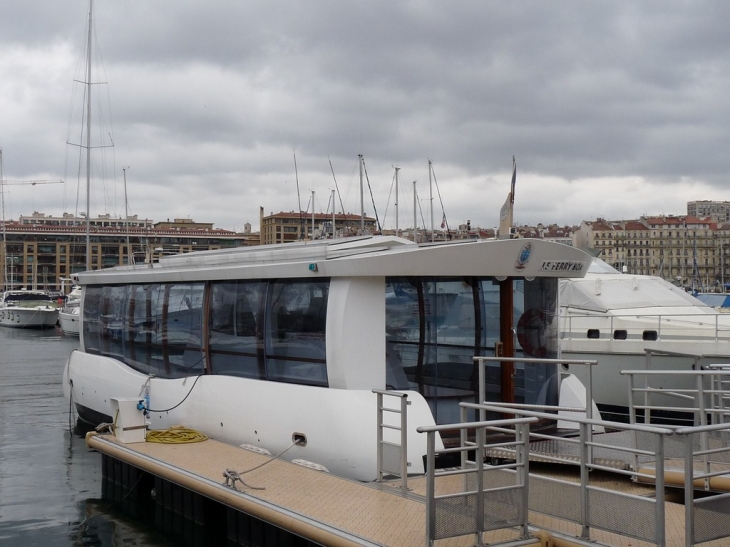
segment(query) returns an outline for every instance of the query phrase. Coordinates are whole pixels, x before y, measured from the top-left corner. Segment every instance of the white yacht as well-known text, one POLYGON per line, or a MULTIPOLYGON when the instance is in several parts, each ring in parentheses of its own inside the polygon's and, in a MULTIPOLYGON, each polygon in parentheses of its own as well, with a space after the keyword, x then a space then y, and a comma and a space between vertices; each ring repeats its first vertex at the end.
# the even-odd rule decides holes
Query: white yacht
POLYGON ((74 335, 79 335, 80 331, 81 319, 80 310, 81 296, 82 292, 80 287, 75 287, 67 296, 63 306, 59 309, 58 316, 58 322, 61 329, 65 334, 74 335))
MULTIPOLYGON (((730 315, 705 304, 684 290, 659 277, 643 275, 622 274, 596 257, 583 279, 563 279, 560 284, 560 339, 561 357, 567 359, 595 359, 599 364, 593 368, 593 397, 605 419, 621 419, 627 415, 628 395, 628 378, 619 373, 623 370, 641 370, 649 368, 657 370, 696 369, 709 364, 730 362, 730 315)), ((664 399, 668 406, 684 406, 678 397, 664 399)), ((577 369, 575 374, 585 382, 585 376, 577 369)))
MULTIPOLYGON (((365 481, 376 479, 377 404, 373 389, 403 391, 408 397, 408 458, 411 472, 422 473, 426 438, 416 432, 416 426, 459 422, 458 402, 478 400, 478 372, 473 356, 522 355, 520 347, 513 348, 515 309, 541 310, 546 357, 557 357, 558 278, 581 277, 587 269, 592 257, 578 249, 539 240, 489 240, 447 244, 418 245, 400 238, 379 236, 199 252, 166 257, 158 263, 83 272, 77 275, 83 290, 81 348, 71 354, 64 372, 64 389, 82 420, 94 425, 115 420, 114 399, 137 398, 148 413, 148 428, 160 430, 180 423, 223 441, 265 449, 274 454, 290 448, 284 457, 316 463, 337 474, 365 481), (292 447, 293 439, 305 441, 292 447)), ((504 386, 499 362, 487 370, 488 400, 523 402, 529 404, 558 404, 558 372, 554 364, 520 368, 504 386)))
POLYGON ((3 293, 0 302, 0 326, 19 328, 47 328, 55 326, 58 320, 58 305, 45 291, 33 290, 8 290, 3 293))

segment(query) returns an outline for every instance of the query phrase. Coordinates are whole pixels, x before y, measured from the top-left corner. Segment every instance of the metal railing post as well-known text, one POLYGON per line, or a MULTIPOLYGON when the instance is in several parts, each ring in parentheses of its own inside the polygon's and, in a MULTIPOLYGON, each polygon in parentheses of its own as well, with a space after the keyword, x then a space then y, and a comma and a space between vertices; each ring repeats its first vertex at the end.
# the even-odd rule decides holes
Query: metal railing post
POLYGON ((587 437, 586 432, 586 427, 592 427, 592 424, 580 423, 580 482, 581 486, 580 491, 581 532, 581 539, 590 540, 590 533, 589 514, 590 508, 589 504, 588 487, 589 483, 588 454, 586 441, 587 437))
MULTIPOLYGON (((634 398, 635 394, 634 375, 629 373, 628 377, 629 381, 628 382, 629 398, 628 400, 629 404, 630 424, 637 424, 635 402, 634 398)), ((633 430, 630 434, 633 444, 632 448, 638 448, 638 436, 637 431, 633 430)), ((634 469, 638 469, 638 454, 634 453, 632 454, 633 466, 634 469)))
MULTIPOLYGON (((593 419, 593 407, 592 384, 592 366, 588 365, 588 386, 586 386, 586 418, 590 420, 593 419)), ((587 440, 589 444, 588 451, 588 460, 592 465, 593 461, 593 448, 590 444, 593 439, 593 426, 591 425, 588 430, 587 440)))
POLYGON ((426 492, 426 547, 434 547, 435 528, 436 522, 435 489, 435 438, 436 432, 430 430, 427 434, 427 449, 426 492))
POLYGON ((632 424, 636 424, 636 413, 634 397, 634 375, 630 373, 628 384, 628 400, 630 423, 632 424))
MULTIPOLYGON (((486 393, 485 378, 486 374, 485 370, 486 366, 485 361, 481 360, 477 360, 478 366, 479 392, 479 404, 485 404, 486 393)), ((480 421, 486 421, 486 411, 480 409, 478 419, 480 421)))
POLYGON ((383 446, 384 437, 383 430, 383 420, 384 416, 383 409, 383 393, 376 393, 377 399, 377 472, 378 482, 382 482, 384 477, 383 460, 384 453, 383 446))
POLYGON ((699 415, 698 417, 699 423, 693 424, 702 426, 707 425, 706 403, 704 391, 704 380, 702 375, 696 375, 697 404, 699 415))
POLYGON ((694 543, 694 494, 693 490, 694 486, 693 473, 694 454, 693 449, 693 434, 684 434, 684 485, 685 527, 685 547, 691 547, 694 543))
POLYGON ((401 445, 400 453, 401 459, 400 463, 401 475, 401 487, 404 491, 408 490, 408 415, 407 411, 408 401, 407 395, 400 398, 401 406, 401 429, 400 433, 401 445))
POLYGON ((655 538, 657 547, 665 547, 666 543, 665 510, 665 473, 664 464, 665 434, 655 434, 655 526, 655 538))
POLYGON ((520 443, 518 446, 518 463, 521 463, 519 478, 520 476, 520 484, 522 488, 522 509, 523 513, 522 524, 522 538, 527 538, 529 535, 529 452, 528 448, 530 435, 530 431, 529 424, 525 423, 519 425, 517 431, 519 431, 520 443))
POLYGON ((475 459, 477 467, 476 480, 476 531, 476 546, 483 547, 484 515, 484 460, 485 442, 486 432, 484 426, 476 428, 477 453, 475 459))
POLYGON ((719 340, 719 315, 718 313, 715 317, 715 342, 717 343, 719 340))

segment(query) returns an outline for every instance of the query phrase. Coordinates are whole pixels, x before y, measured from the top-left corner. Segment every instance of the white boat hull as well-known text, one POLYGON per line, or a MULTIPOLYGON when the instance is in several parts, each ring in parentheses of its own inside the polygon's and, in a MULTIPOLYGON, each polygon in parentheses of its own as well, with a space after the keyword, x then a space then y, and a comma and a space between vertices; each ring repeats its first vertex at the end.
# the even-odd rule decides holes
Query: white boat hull
POLYGON ((65 334, 79 335, 81 326, 80 315, 78 312, 60 310, 58 314, 58 322, 61 329, 65 334))
MULTIPOLYGON (((370 390, 352 390, 325 388, 226 376, 204 375, 185 379, 150 379, 150 429, 165 429, 181 423, 216 439, 235 444, 247 444, 266 449, 274 455, 289 448, 284 457, 288 460, 301 459, 322 465, 335 474, 369 482, 377 478, 377 459, 376 395, 370 390), (294 434, 306 436, 306 446, 292 446, 294 434)), ((85 409, 92 409, 114 420, 111 398, 139 398, 148 377, 132 370, 113 359, 76 351, 70 357, 64 372, 64 392, 70 397, 82 416, 85 409)), ((423 473, 423 457, 426 453, 426 436, 416 432, 416 427, 435 424, 431 412, 424 398, 416 392, 407 392, 409 397, 408 418, 408 451, 409 473, 423 473)), ((399 445, 399 432, 385 429, 385 440, 399 445)), ((385 422, 396 427, 397 414, 385 412, 385 422)), ((400 404, 397 398, 386 397, 385 405, 400 404)))
POLYGON ((23 308, 16 307, 0 309, 0 326, 16 328, 49 328, 55 326, 58 321, 58 309, 44 306, 43 307, 23 308))

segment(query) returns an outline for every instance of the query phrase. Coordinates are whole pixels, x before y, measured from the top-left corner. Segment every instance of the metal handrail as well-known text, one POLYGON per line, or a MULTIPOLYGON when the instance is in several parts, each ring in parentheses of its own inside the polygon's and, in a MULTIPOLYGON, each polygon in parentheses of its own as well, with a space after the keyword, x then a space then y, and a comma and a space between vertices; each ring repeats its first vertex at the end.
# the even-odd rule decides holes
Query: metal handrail
POLYGON ((630 421, 635 424, 637 420, 636 411, 640 409, 644 410, 644 422, 648 424, 651 420, 651 411, 656 410, 676 412, 694 412, 696 425, 706 425, 708 415, 716 415, 725 416, 725 407, 724 402, 730 394, 725 390, 720 389, 725 381, 721 378, 730 378, 730 369, 719 365, 711 365, 702 370, 621 370, 620 374, 628 377, 628 394, 630 421), (674 378, 695 378, 695 388, 687 387, 680 388, 672 387, 651 387, 648 383, 650 377, 659 377, 666 383, 667 379, 674 378), (659 395, 692 401, 692 406, 661 406, 651 403, 650 395, 659 395), (641 376, 646 378, 644 386, 637 386, 635 378, 641 376), (635 399, 636 394, 643 394, 643 404, 636 404, 635 399), (711 389, 705 388, 703 379, 709 378, 711 389))
MULTIPOLYGON (((584 540, 590 540, 590 527, 588 514, 588 490, 603 490, 588 484, 588 475, 591 470, 607 470, 639 478, 646 478, 650 476, 639 472, 638 459, 639 455, 654 455, 657 462, 664 462, 664 438, 675 434, 672 428, 613 422, 571 416, 559 418, 569 421, 573 421, 579 424, 580 432, 581 500, 581 509, 580 524, 582 529, 581 536, 584 540), (608 429, 648 433, 655 434, 655 447, 653 453, 635 448, 620 449, 632 454, 634 461, 634 471, 612 469, 592 462, 591 449, 607 446, 590 440, 589 434, 597 424, 608 429)), ((656 491, 655 522, 655 541, 657 545, 665 545, 664 466, 657 463, 654 476, 656 491)), ((518 416, 549 420, 559 420, 555 414, 512 408, 509 413, 518 416)), ((486 404, 461 403, 462 407, 473 408, 483 407, 486 411, 505 412, 505 407, 486 404)), ((558 436, 552 438, 564 440, 558 436)), ((621 492, 621 496, 630 496, 621 492)), ((619 450, 618 446, 611 449, 619 450)), ((539 435, 544 438, 548 435, 539 435)))
MULTIPOLYGON (((515 357, 496 357, 476 356, 472 359, 478 363, 479 383, 479 404, 493 404, 486 400, 486 363, 492 362, 523 363, 527 365, 541 365, 552 364, 557 366, 558 373, 561 383, 563 378, 569 374, 556 365, 575 365, 585 366, 587 370, 586 401, 585 408, 576 410, 575 408, 554 406, 549 405, 551 410, 569 412, 584 412, 588 419, 593 419, 593 380, 592 368, 598 364, 598 360, 578 359, 550 359, 515 357)), ((486 412, 483 410, 479 410, 479 420, 486 420, 486 412)), ((588 439, 592 440, 593 427, 588 433, 588 439)), ((592 460, 592 451, 589 449, 589 456, 592 460)), ((466 434, 462 431, 462 437, 466 434)))
MULTIPOLYGON (((587 367, 586 404, 585 412, 587 417, 592 418, 592 367, 598 364, 598 360, 576 359, 549 359, 518 357, 507 357, 499 356, 497 357, 479 356, 472 357, 479 365, 479 401, 486 403, 485 364, 490 362, 523 363, 527 365, 545 365, 549 364, 560 365, 578 365, 587 367)), ((562 371, 558 366, 558 374, 562 377, 569 373, 562 371)), ((484 419, 485 415, 480 413, 480 419, 484 419)))
MULTIPOLYGON (((711 450, 705 447, 695 451, 693 444, 694 435, 698 433, 704 439, 709 432, 724 431, 730 432, 730 424, 721 423, 692 427, 680 427, 675 430, 676 434, 684 437, 685 458, 684 463, 685 515, 685 546, 692 546, 697 543, 695 535, 695 505, 694 496, 695 480, 703 480, 704 490, 710 490, 710 479, 715 476, 728 475, 727 470, 712 472, 708 455, 722 452, 730 453, 730 446, 711 450), (703 463, 703 472, 696 473, 694 467, 695 456, 701 456, 703 463)), ((730 493, 705 496, 702 500, 725 500, 730 499, 730 493)), ((702 542, 709 541, 703 538, 702 542)))
MULTIPOLYGON (((408 394, 398 391, 374 389, 371 391, 377 395, 377 481, 382 483, 386 472, 384 462, 384 447, 386 444, 392 446, 398 446, 393 443, 389 443, 384 440, 384 430, 389 429, 398 430, 400 433, 400 458, 399 473, 401 481, 400 488, 404 491, 408 491, 408 441, 407 443, 408 431, 407 406, 410 404, 408 400, 408 394), (384 424, 384 415, 386 411, 400 415, 400 426, 398 427, 384 424), (395 409, 389 408, 384 406, 383 401, 383 396, 397 397, 400 401, 400 409, 395 409)), ((392 474, 395 470, 387 470, 392 474)))
MULTIPOLYGON (((517 489, 521 490, 519 513, 522 516, 520 526, 522 533, 521 539, 527 539, 529 534, 528 510, 529 500, 529 460, 526 446, 529 439, 529 425, 539 420, 529 417, 487 421, 417 427, 418 433, 427 433, 427 444, 426 547, 434 547, 436 539, 443 539, 450 536, 437 536, 436 524, 437 520, 437 501, 466 495, 476 495, 474 513, 475 546, 484 546, 482 534, 489 529, 485 522, 485 492, 493 492, 517 489), (435 466, 436 459, 435 440, 439 431, 475 429, 475 443, 441 451, 442 453, 458 451, 467 452, 476 449, 476 456, 471 469, 465 464, 457 471, 445 471, 437 473, 435 466), (498 466, 485 466, 480 455, 486 452, 486 429, 498 429, 503 431, 508 425, 515 429, 510 430, 515 437, 515 441, 511 443, 515 448, 516 455, 515 463, 498 466), (476 484, 472 490, 468 490, 465 477, 464 492, 457 494, 446 494, 437 496, 435 486, 437 476, 447 476, 456 474, 476 474, 476 484), (517 472, 516 485, 509 487, 496 487, 485 490, 484 485, 485 470, 493 471, 497 469, 513 469, 517 472)), ((511 525, 505 524, 502 528, 511 528, 511 525)))

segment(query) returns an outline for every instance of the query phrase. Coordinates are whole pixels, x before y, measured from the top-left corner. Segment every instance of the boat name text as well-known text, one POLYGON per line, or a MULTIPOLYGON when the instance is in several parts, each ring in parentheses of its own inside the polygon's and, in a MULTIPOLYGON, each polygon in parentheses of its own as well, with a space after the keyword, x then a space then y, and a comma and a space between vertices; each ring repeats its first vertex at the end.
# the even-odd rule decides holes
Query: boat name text
POLYGON ((541 268, 540 267, 541 271, 548 271, 571 272, 579 272, 583 270, 584 266, 583 262, 569 261, 543 261, 541 268))

